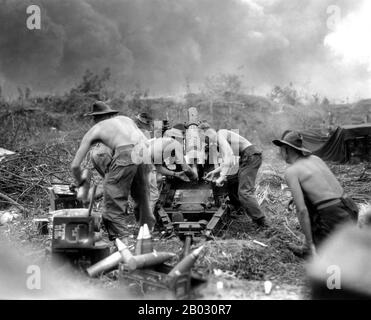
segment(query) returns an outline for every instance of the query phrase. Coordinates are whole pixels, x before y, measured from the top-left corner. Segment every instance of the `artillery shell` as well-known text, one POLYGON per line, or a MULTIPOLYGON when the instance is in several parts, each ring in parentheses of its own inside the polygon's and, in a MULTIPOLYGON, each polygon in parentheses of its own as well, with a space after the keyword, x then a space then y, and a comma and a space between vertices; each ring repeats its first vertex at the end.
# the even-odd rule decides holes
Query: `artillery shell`
POLYGON ((118 238, 116 238, 115 243, 116 241, 116 245, 122 257, 123 262, 127 264, 130 259, 133 255, 132 254, 126 245, 118 238))
POLYGON ((142 254, 144 255, 133 256, 128 262, 128 267, 130 270, 134 270, 146 267, 157 265, 163 263, 172 258, 176 256, 176 254, 167 252, 151 252, 153 253, 142 254))
POLYGON ((143 233, 143 226, 141 226, 139 230, 139 232, 137 238, 135 249, 135 255, 140 255, 142 253, 142 249, 143 233))
POLYGON ((196 249, 191 253, 185 257, 170 271, 168 275, 171 276, 179 276, 187 272, 191 269, 199 255, 203 248, 203 246, 199 247, 201 248, 196 249))
POLYGON ((86 269, 86 271, 90 277, 94 277, 99 274, 106 271, 111 269, 118 265, 121 260, 122 262, 122 256, 120 252, 114 252, 114 253, 102 260, 86 269))
POLYGON ((147 224, 144 224, 143 228, 142 247, 141 254, 144 254, 153 252, 153 247, 152 238, 147 224))

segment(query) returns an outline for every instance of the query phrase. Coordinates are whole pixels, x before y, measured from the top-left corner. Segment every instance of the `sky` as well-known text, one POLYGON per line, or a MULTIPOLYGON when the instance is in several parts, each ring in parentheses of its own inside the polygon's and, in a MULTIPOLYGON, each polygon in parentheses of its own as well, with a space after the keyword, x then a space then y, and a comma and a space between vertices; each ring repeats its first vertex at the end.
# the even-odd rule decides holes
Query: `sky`
POLYGON ((116 89, 127 91, 138 85, 154 94, 170 95, 184 92, 188 82, 193 91, 199 90, 207 77, 222 74, 237 74, 242 78, 245 92, 266 94, 276 85, 284 86, 290 83, 310 93, 318 93, 331 99, 348 99, 371 98, 371 42, 367 40, 371 22, 371 3, 365 0, 131 0, 0 0, 0 84, 5 92, 20 87, 30 87, 33 92, 58 93, 68 90, 80 81, 86 69, 99 73, 108 66, 112 74, 111 86, 116 89), (40 5, 41 13, 41 30, 29 30, 26 26, 27 15, 26 8, 32 4, 40 5))

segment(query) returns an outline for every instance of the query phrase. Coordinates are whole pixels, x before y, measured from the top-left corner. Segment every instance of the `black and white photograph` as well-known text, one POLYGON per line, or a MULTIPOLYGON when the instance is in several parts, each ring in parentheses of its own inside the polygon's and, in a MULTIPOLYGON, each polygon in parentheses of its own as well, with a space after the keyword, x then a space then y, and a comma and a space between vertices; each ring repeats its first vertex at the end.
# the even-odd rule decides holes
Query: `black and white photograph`
POLYGON ((271 300, 371 300, 371 41, 371 0, 0 0, 0 300, 78 300, 126 300, 122 311, 144 319, 213 316, 235 317, 240 301, 271 300))

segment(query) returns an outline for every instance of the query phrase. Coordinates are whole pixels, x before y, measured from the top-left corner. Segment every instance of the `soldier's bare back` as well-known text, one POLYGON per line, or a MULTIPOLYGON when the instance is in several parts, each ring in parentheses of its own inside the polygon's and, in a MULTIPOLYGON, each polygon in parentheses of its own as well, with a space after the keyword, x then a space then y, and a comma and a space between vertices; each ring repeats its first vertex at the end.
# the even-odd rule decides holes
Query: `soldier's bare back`
POLYGON ((116 117, 105 120, 98 123, 90 129, 87 134, 92 141, 98 140, 105 144, 113 150, 118 147, 132 144, 136 144, 142 141, 146 141, 147 139, 143 133, 136 125, 133 120, 127 117, 123 116, 116 116, 116 117))
POLYGON ((83 138, 79 148, 71 165, 72 170, 78 182, 80 179, 80 174, 79 167, 84 158, 93 143, 101 142, 113 150, 114 150, 118 147, 132 144, 135 145, 142 142, 146 142, 148 140, 141 130, 136 125, 132 119, 124 116, 115 116, 117 117, 106 119, 96 124, 87 132, 83 138))

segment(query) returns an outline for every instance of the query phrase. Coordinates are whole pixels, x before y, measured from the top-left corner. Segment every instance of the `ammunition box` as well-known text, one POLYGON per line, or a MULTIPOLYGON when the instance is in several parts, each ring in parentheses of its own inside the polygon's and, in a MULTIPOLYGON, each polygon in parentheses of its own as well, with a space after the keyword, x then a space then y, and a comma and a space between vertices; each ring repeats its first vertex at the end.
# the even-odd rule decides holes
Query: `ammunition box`
POLYGON ((77 200, 76 195, 76 193, 71 191, 69 185, 61 184, 54 184, 52 187, 48 188, 49 192, 50 206, 50 210, 53 211, 64 209, 81 208, 83 208, 83 205, 81 201, 77 200))
POLYGON ((52 252, 56 249, 73 249, 94 247, 94 236, 95 222, 96 218, 93 216, 87 216, 87 209, 67 209, 54 212, 53 222, 52 243, 52 252))
POLYGON ((52 257, 52 261, 55 263, 60 263, 64 264, 64 263, 68 262, 74 265, 80 265, 84 269, 90 266, 95 264, 104 259, 110 255, 110 249, 108 245, 99 246, 88 248, 78 248, 72 249, 74 248, 64 249, 54 249, 52 257))

